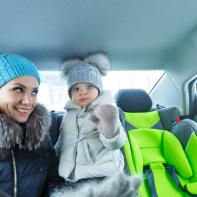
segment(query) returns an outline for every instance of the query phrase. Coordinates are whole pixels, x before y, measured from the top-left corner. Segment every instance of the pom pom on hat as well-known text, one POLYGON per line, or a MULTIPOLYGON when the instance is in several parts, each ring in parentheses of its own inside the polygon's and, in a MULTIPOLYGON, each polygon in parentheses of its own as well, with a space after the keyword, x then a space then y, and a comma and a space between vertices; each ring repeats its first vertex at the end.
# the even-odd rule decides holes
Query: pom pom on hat
POLYGON ((108 70, 110 69, 111 65, 108 58, 105 54, 99 53, 95 53, 97 54, 93 54, 88 56, 84 59, 84 62, 86 62, 90 64, 94 65, 99 69, 100 73, 104 76, 106 75, 108 70))
POLYGON ((31 76, 35 77, 38 81, 40 84, 40 76, 38 71, 35 65, 28 59, 22 56, 11 54, 2 54, 4 55, 0 55, 0 87, 1 87, 7 83, 9 81, 15 78, 22 76, 31 76))
POLYGON ((68 76, 69 72, 71 69, 72 68, 76 65, 82 62, 80 59, 74 58, 76 59, 69 59, 64 62, 62 66, 62 75, 66 77, 68 76))
POLYGON ((106 75, 108 70, 110 69, 110 63, 106 55, 100 53, 96 53, 88 56, 83 59, 77 58, 69 59, 64 62, 62 68, 62 73, 65 77, 67 81, 68 89, 69 96, 71 96, 71 90, 72 86, 78 83, 84 82, 92 84, 96 87, 98 88, 100 94, 103 90, 103 86, 102 82, 101 75, 106 75))

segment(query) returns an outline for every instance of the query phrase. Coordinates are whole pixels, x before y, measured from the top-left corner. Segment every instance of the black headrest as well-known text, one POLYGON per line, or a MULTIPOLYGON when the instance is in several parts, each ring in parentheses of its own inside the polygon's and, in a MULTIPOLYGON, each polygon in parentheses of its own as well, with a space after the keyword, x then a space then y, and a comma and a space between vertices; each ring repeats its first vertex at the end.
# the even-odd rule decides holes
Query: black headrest
POLYGON ((142 89, 121 89, 116 93, 115 98, 117 106, 123 110, 123 111, 128 112, 146 112, 150 110, 152 106, 152 101, 149 95, 142 89))

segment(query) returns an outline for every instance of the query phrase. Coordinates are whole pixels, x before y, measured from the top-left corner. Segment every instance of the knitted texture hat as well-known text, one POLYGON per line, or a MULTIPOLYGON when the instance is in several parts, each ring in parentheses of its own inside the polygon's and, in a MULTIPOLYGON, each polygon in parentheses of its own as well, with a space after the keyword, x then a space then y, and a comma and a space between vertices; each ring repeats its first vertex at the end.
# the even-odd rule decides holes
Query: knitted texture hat
POLYGON ((67 81, 68 91, 69 96, 71 97, 71 90, 72 86, 78 83, 84 82, 92 84, 96 87, 98 88, 100 94, 103 91, 102 76, 106 75, 110 67, 110 63, 106 55, 99 53, 94 54, 90 55, 83 59, 75 58, 77 59, 69 59, 65 61, 62 67, 63 73, 67 81))
POLYGON ((0 87, 1 87, 9 81, 15 78, 22 76, 31 76, 35 77, 38 81, 40 84, 40 76, 38 71, 36 67, 31 61, 24 57, 18 55, 10 54, 2 54, 4 55, 0 55, 0 87))

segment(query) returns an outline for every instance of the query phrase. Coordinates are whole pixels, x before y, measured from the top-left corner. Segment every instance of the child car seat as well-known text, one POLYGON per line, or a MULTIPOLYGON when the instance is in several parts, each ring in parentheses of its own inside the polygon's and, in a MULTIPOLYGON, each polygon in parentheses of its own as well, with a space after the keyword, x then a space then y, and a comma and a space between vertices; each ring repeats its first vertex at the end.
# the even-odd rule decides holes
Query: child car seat
POLYGON ((197 166, 193 166, 189 161, 179 141, 173 134, 169 132, 164 130, 148 129, 135 129, 128 132, 128 143, 125 144, 125 148, 126 158, 129 165, 129 169, 131 174, 138 173, 144 173, 145 177, 144 181, 140 188, 140 196, 144 197, 149 196, 155 197, 160 196, 158 197, 174 196, 172 197, 191 196, 197 193, 197 181, 196 172, 197 166))
POLYGON ((128 130, 136 128, 150 128, 163 129, 171 131, 173 126, 177 124, 176 122, 181 113, 180 109, 178 107, 174 106, 167 108, 160 109, 156 109, 152 108, 152 101, 149 95, 142 89, 122 89, 117 92, 115 98, 117 106, 121 109, 120 114, 122 123, 125 124, 126 130, 128 130))
POLYGON ((117 106, 123 110, 121 117, 121 121, 122 121, 128 136, 127 142, 124 147, 124 151, 130 174, 137 173, 142 173, 146 174, 146 178, 140 189, 140 196, 189 196, 197 194, 196 188, 197 176, 197 159, 194 158, 194 153, 197 147, 197 139, 194 133, 191 134, 188 142, 184 150, 179 141, 173 134, 168 131, 174 131, 175 134, 179 133, 176 121, 180 114, 179 108, 173 107, 156 110, 152 109, 152 102, 150 97, 144 90, 138 89, 125 89, 119 91, 116 95, 116 100, 117 106))

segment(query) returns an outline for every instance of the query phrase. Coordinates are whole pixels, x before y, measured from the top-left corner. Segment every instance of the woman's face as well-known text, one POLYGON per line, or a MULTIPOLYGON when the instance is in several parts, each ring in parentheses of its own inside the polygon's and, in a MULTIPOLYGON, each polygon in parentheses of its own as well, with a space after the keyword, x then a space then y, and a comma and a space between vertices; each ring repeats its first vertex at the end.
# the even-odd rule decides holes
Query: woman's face
POLYGON ((30 115, 34 109, 37 103, 37 96, 39 84, 36 78, 29 76, 21 76, 10 81, 0 88, 0 112, 7 115, 9 117, 16 121, 16 122, 23 123, 27 121, 30 115))

